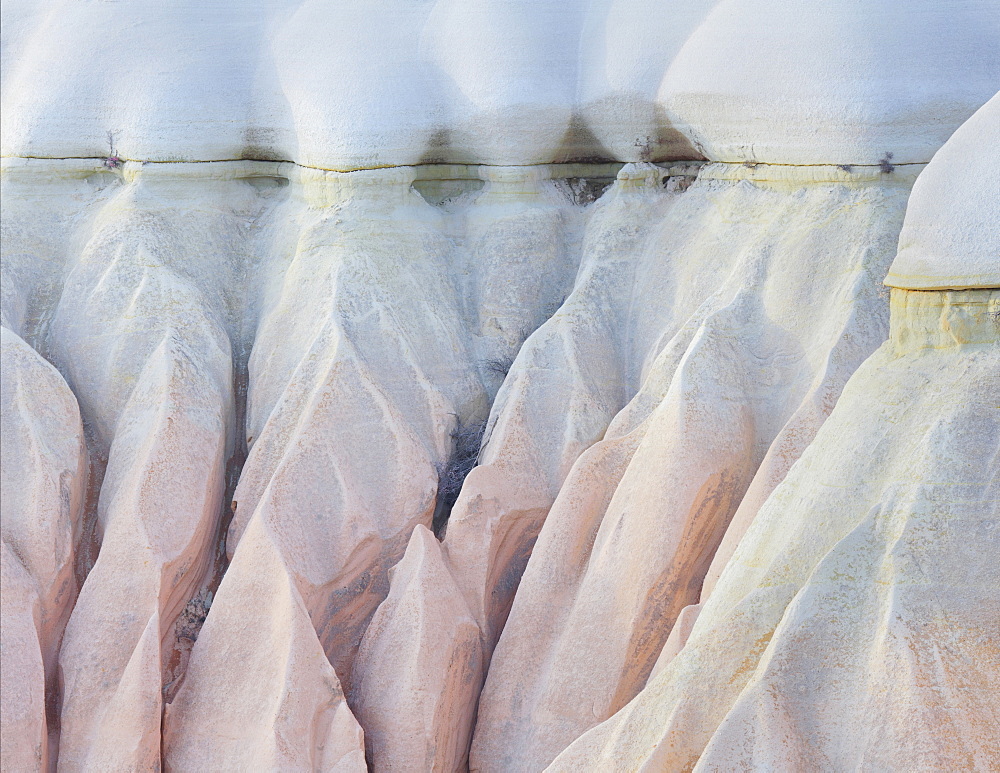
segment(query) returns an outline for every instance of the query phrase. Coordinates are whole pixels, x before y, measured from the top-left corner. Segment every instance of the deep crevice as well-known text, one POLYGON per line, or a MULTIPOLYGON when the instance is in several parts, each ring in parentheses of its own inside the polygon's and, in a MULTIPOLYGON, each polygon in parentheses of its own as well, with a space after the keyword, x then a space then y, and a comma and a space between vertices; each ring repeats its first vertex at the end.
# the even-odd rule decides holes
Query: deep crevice
POLYGON ((439 539, 443 538, 451 512, 457 500, 465 479, 478 463, 488 419, 484 419, 467 425, 459 418, 451 434, 452 442, 452 452, 449 458, 438 470, 438 485, 436 506, 432 521, 433 532, 439 539))
POLYGON ((212 602, 229 564, 226 545, 226 538, 236 507, 234 496, 248 453, 245 430, 248 381, 249 346, 242 342, 233 342, 232 347, 233 369, 234 434, 233 450, 226 464, 225 487, 212 545, 212 559, 201 583, 185 605, 174 624, 174 643, 166 664, 163 691, 163 711, 171 703, 184 680, 191 651, 210 610, 212 602))

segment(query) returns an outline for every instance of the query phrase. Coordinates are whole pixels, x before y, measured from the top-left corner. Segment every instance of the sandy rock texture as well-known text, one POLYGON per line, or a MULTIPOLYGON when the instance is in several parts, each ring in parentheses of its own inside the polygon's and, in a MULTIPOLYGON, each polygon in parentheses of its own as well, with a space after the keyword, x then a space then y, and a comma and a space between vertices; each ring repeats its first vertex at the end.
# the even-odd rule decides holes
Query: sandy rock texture
POLYGON ((152 769, 159 765, 161 699, 170 671, 175 621, 210 567, 222 500, 225 465, 233 442, 232 348, 224 323, 223 302, 200 255, 218 254, 217 273, 227 258, 220 248, 233 218, 190 205, 182 180, 153 172, 130 179, 96 216, 91 236, 71 268, 49 331, 54 358, 64 367, 94 437, 92 445, 103 471, 95 531, 101 547, 71 616, 59 658, 63 679, 59 767, 68 770, 98 767, 152 769))
MULTIPOLYGON (((286 701, 300 701, 297 683, 311 684, 332 665, 349 693, 354 657, 373 613, 389 592, 387 570, 400 560, 415 525, 432 523, 438 467, 447 460, 450 431, 460 419, 484 405, 460 336, 458 297, 443 267, 448 247, 433 225, 436 214, 410 187, 411 175, 404 170, 319 175, 304 186, 311 205, 274 303, 264 311, 250 363, 248 430, 254 440, 234 498, 235 512, 226 543, 232 559, 192 658, 192 675, 182 688, 167 737, 167 764, 201 736, 225 735, 235 747, 263 741, 279 731, 271 713, 260 713, 260 722, 234 722, 220 707, 228 703, 234 680, 248 696, 260 693, 277 713, 286 701), (247 659, 271 662, 283 651, 291 658, 286 693, 248 669, 232 674, 228 641, 244 628, 247 613, 266 616, 269 597, 283 608, 290 603, 297 623, 290 631, 273 626, 249 635, 247 659), (277 582, 283 592, 262 598, 246 592, 246 583, 277 582), (307 656, 303 649, 325 653, 330 660, 307 656), (261 555, 268 555, 268 576, 262 576, 261 555)), ((223 765, 229 746, 215 745, 212 759, 223 765)))
POLYGON ((0 741, 3 745, 4 765, 12 769, 41 769, 50 763, 45 700, 46 677, 36 620, 39 603, 37 587, 5 540, 0 540, 0 582, 0 603, 3 613, 0 640, 4 661, 0 684, 6 694, 0 703, 0 741))
POLYGON ((445 771, 831 769, 995 769, 1000 666, 995 549, 1000 453, 998 422, 1000 7, 992 0, 858 0, 847 3, 740 0, 230 0, 122 3, 10 0, 0 4, 0 179, 2 518, 0 533, 0 769, 13 771, 445 771))
POLYGON ((414 530, 403 559, 391 570, 391 591, 373 619, 359 648, 354 700, 359 720, 365 726, 368 758, 375 769, 390 771, 424 770, 449 771, 467 767, 469 740, 477 695, 475 687, 481 683, 482 657, 479 629, 443 559, 441 546, 427 528, 419 524, 414 530))
MULTIPOLYGON (((944 190, 936 208, 925 204, 907 210, 900 249, 885 283, 893 285, 889 337, 849 380, 832 414, 745 530, 716 583, 703 588, 700 608, 672 648, 642 691, 613 716, 580 737, 554 760, 548 770, 801 769, 993 769, 1000 761, 992 739, 997 735, 1000 573, 993 560, 996 521, 999 515, 1000 384, 994 376, 1000 365, 1000 290, 983 281, 1000 259, 982 261, 975 250, 964 274, 950 274, 957 289, 927 291, 920 278, 905 275, 916 252, 930 247, 939 253, 924 252, 926 275, 941 276, 958 266, 967 240, 940 240, 942 216, 976 191, 975 185, 944 190), (920 289, 906 289, 907 278, 920 289)), ((970 127, 989 126, 984 136, 958 131, 928 166, 929 180, 947 178, 956 157, 968 160, 995 131, 998 103, 994 98, 971 119, 970 127)), ((998 213, 995 199, 963 212, 965 225, 991 240, 998 213)))
POLYGON ((50 755, 50 718, 45 696, 56 688, 59 644, 78 591, 75 561, 83 527, 83 512, 87 486, 87 456, 78 406, 74 396, 59 373, 11 330, 0 327, 0 432, 3 436, 0 476, 3 518, 0 533, 2 572, 0 612, 0 651, 4 655, 0 693, 0 732, 5 770, 46 769, 50 755))
POLYGON ((702 581, 730 521, 752 486, 765 497, 799 455, 828 414, 848 377, 886 334, 881 280, 892 258, 908 190, 902 184, 793 181, 787 169, 771 171, 779 180, 714 179, 709 167, 667 213, 661 233, 670 233, 669 246, 653 251, 637 269, 625 366, 643 386, 610 423, 599 441, 576 459, 542 528, 493 659, 480 705, 472 762, 482 770, 540 769, 580 733, 614 713, 641 689, 682 606, 697 602, 702 581), (853 250, 843 246, 848 234, 864 234, 853 250), (793 307, 781 300, 791 294, 803 301, 793 307), (790 196, 782 189, 790 183, 802 187, 790 196), (702 298, 684 295, 696 290, 703 280, 702 298))
POLYGON ((611 300, 634 280, 635 253, 642 250, 644 239, 676 197, 663 189, 664 172, 650 164, 628 164, 618 174, 618 179, 594 206, 584 231, 579 270, 571 293, 552 316, 526 342, 505 377, 486 428, 486 443, 478 465, 470 474, 452 512, 444 542, 446 554, 491 651, 504 625, 517 583, 545 515, 577 455, 601 436, 609 419, 625 401, 627 378, 619 359, 625 314, 611 300))
POLYGON ((1000 446, 995 372, 1000 365, 996 313, 1000 296, 993 290, 922 292, 893 290, 891 339, 858 370, 815 440, 759 512, 704 607, 685 647, 630 704, 576 741, 553 762, 549 770, 793 769, 797 768, 990 769, 1000 762, 995 749, 998 674, 995 665, 1000 577, 991 556, 998 506, 996 449, 1000 446), (970 420, 978 423, 975 435, 964 430, 970 420))

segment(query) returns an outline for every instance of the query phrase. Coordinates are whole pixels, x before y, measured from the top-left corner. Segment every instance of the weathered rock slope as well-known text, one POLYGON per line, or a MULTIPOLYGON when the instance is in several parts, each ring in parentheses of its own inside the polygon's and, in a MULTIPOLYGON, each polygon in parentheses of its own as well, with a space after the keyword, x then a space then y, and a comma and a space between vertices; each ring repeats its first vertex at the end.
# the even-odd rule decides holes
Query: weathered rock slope
POLYGON ((78 3, 2 3, 2 270, 2 455, 0 768, 11 771, 466 771, 766 769, 994 770, 1000 726, 1000 585, 995 562, 1000 473, 1000 217, 995 189, 1000 170, 1000 10, 992 0, 762 3, 758 0, 452 0, 78 3))

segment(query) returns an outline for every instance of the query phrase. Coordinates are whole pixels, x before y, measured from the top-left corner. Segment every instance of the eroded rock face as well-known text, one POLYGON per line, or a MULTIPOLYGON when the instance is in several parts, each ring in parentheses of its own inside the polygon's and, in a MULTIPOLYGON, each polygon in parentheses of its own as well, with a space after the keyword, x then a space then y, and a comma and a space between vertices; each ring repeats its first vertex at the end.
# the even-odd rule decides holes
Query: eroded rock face
POLYGON ((61 650, 62 694, 60 766, 68 770, 109 765, 151 769, 159 765, 161 694, 174 642, 174 622, 209 568, 221 505, 225 465, 232 442, 232 350, 218 296, 198 255, 211 254, 232 224, 178 200, 178 181, 155 177, 131 181, 98 213, 91 237, 71 269, 49 332, 55 359, 65 368, 94 436, 93 447, 100 462, 106 461, 97 512, 100 553, 82 588, 61 650))
POLYGON ((246 557, 254 560, 256 572, 228 571, 218 591, 239 601, 215 608, 199 634, 199 649, 193 654, 184 686, 165 712, 163 763, 167 770, 190 770, 229 766, 275 770, 310 770, 365 771, 363 733, 346 704, 339 680, 317 638, 302 596, 288 576, 279 547, 275 545, 262 521, 252 521, 240 545, 246 557))
POLYGON ((0 328, 2 427, 4 442, 2 447, 3 537, 13 557, 37 585, 39 600, 38 625, 46 662, 53 666, 62 630, 76 600, 77 587, 74 563, 83 525, 82 521, 87 479, 87 459, 79 410, 74 396, 59 373, 10 329, 0 328))
POLYGON ((641 689, 682 606, 696 602, 713 554, 755 476, 779 481, 820 426, 852 371, 879 343, 885 323, 880 284, 892 256, 905 202, 906 187, 829 185, 804 192, 783 206, 811 213, 809 229, 797 233, 781 210, 783 195, 772 183, 714 180, 708 168, 666 215, 663 232, 672 234, 670 246, 638 269, 632 342, 648 341, 648 350, 633 348, 631 370, 645 373, 638 394, 610 424, 602 439, 580 456, 566 480, 541 531, 492 662, 481 702, 472 765, 482 769, 541 769, 572 739, 622 707, 641 689), (653 293, 662 298, 698 286, 687 274, 718 279, 688 317, 651 313, 653 293), (864 248, 844 251, 841 246, 846 233, 864 233, 864 248), (813 298, 792 308, 776 298, 813 298), (712 220, 690 227, 696 212, 712 220))
POLYGON ((651 0, 303 2, 198 5, 3 4, 2 421, 2 760, 8 770, 476 771, 995 767, 998 591, 991 526, 997 519, 997 309, 996 96, 936 154, 939 145, 996 90, 1000 17, 994 3, 761 4, 753 0, 685 0, 667 9, 651 0))
POLYGON ((990 545, 998 508, 996 449, 1000 443, 995 372, 1000 363, 994 290, 929 293, 893 290, 893 335, 851 379, 832 415, 797 464, 760 511, 701 612, 685 647, 629 705, 575 742, 554 761, 549 770, 726 769, 845 767, 913 768, 929 763, 942 768, 990 769, 999 762, 993 743, 998 673, 990 663, 996 642, 1000 580, 991 551, 970 545, 970 534, 990 545), (963 429, 975 415, 980 431, 973 435, 963 429))
POLYGON ((79 410, 74 396, 59 373, 11 330, 0 327, 0 433, 3 437, 0 473, 3 518, 0 536, 2 547, 2 596, 0 621, 3 683, 0 693, 0 730, 5 768, 12 770, 45 769, 54 756, 57 733, 46 708, 47 696, 58 692, 57 660, 61 638, 78 592, 75 564, 83 527, 83 514, 87 480, 87 457, 79 410))
POLYGON ((442 557, 442 548, 428 529, 419 524, 414 530, 403 559, 391 570, 391 587, 386 601, 380 606, 360 645, 355 673, 354 703, 359 720, 365 728, 368 759, 374 769, 390 771, 428 770, 441 771, 463 770, 468 766, 468 749, 477 696, 474 686, 481 684, 482 659, 480 631, 442 557))
POLYGON ((5 540, 0 540, 0 581, 0 602, 3 612, 0 642, 4 659, 0 685, 4 692, 0 709, 0 740, 3 746, 4 764, 12 769, 41 769, 48 766, 49 750, 45 703, 46 677, 36 620, 39 604, 37 587, 5 540))
MULTIPOLYGON (((188 731, 203 736, 230 727, 230 719, 214 710, 226 702, 236 681, 242 694, 280 703, 299 700, 294 684, 317 680, 333 666, 349 695, 354 657, 373 613, 389 592, 388 571, 401 557, 415 525, 431 525, 438 469, 446 461, 450 429, 458 418, 482 409, 482 398, 460 335, 458 298, 444 269, 448 246, 433 227, 435 213, 410 188, 404 170, 337 175, 315 181, 313 204, 274 304, 265 310, 250 367, 250 423, 265 415, 234 496, 235 513, 226 541, 232 559, 205 626, 215 634, 196 643, 190 663, 199 677, 187 680, 177 698, 188 708, 177 716, 176 747, 184 749, 188 731), (248 603, 266 617, 269 598, 284 608, 290 592, 296 599, 295 612, 314 634, 272 628, 275 638, 254 638, 253 660, 296 658, 298 674, 283 690, 249 670, 232 675, 228 640, 243 623, 248 603), (267 551, 270 580, 286 588, 281 594, 259 598, 246 594, 246 583, 259 582, 261 550, 267 551), (313 654, 324 651, 330 662, 313 654)), ((236 729, 247 742, 285 745, 270 714, 253 714, 236 729)), ((318 756, 322 738, 302 741, 318 756)), ((223 765, 227 752, 220 747, 211 756, 223 765)))
MULTIPOLYGON (((925 204, 907 211, 900 251, 885 282, 892 285, 890 338, 851 376, 831 416, 749 525, 734 522, 736 546, 717 581, 702 588, 702 603, 684 610, 646 687, 616 714, 578 739, 549 765, 550 770, 607 769, 910 768, 917 767, 991 769, 1000 758, 988 739, 995 736, 998 674, 995 663, 1000 575, 992 558, 995 522, 1000 513, 998 384, 992 375, 1000 364, 1000 292, 982 278, 997 267, 974 251, 964 273, 955 272, 967 239, 942 240, 954 202, 944 195, 939 211, 925 204), (927 277, 945 277, 960 289, 926 291, 927 277), (923 258, 923 275, 911 275, 915 253, 923 258)), ((948 161, 977 147, 970 133, 958 132, 931 165, 930 179, 948 179, 948 161)), ((965 212, 965 224, 989 241, 995 232, 996 202, 965 212)), ((998 103, 992 99, 969 123, 994 127, 998 103)), ((955 187, 951 196, 976 198, 979 184, 955 187)))

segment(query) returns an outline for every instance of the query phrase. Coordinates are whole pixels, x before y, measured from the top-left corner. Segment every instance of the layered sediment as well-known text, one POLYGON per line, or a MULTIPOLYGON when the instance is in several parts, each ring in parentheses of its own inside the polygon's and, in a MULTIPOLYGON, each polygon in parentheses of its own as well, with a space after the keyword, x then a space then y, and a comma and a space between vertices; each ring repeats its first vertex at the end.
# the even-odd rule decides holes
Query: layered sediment
POLYGON ((757 0, 685 0, 667 13, 653 0, 230 3, 209 5, 3 4, 2 319, 2 770, 523 771, 781 769, 995 769, 1000 687, 995 524, 999 516, 1000 217, 997 208, 1000 17, 994 3, 764 3, 757 0))

